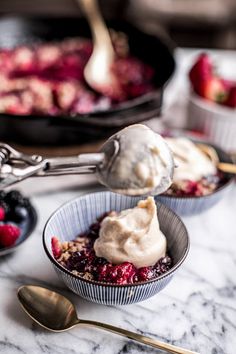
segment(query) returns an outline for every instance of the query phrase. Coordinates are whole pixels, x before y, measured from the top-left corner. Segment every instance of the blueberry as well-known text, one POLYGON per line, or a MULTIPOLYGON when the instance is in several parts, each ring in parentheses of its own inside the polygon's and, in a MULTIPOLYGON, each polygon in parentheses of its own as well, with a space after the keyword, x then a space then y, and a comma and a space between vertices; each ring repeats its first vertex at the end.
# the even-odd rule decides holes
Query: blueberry
POLYGON ((27 218, 28 214, 28 212, 26 208, 21 206, 16 206, 13 211, 12 214, 12 219, 17 222, 21 222, 27 218))

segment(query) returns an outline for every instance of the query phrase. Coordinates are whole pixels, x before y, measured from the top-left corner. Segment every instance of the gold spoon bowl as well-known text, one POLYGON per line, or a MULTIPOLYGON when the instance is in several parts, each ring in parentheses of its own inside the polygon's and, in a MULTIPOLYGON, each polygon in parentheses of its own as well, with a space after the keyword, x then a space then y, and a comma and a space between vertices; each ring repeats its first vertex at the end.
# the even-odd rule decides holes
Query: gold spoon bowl
POLYGON ((158 340, 108 324, 95 321, 80 319, 78 318, 75 307, 67 298, 58 293, 43 287, 30 285, 23 286, 18 289, 18 298, 25 312, 36 322, 41 326, 53 332, 62 332, 70 329, 78 325, 82 325, 91 326, 114 333, 152 347, 163 350, 168 353, 181 354, 197 354, 197 353, 186 349, 175 346, 171 344, 162 342, 158 340))

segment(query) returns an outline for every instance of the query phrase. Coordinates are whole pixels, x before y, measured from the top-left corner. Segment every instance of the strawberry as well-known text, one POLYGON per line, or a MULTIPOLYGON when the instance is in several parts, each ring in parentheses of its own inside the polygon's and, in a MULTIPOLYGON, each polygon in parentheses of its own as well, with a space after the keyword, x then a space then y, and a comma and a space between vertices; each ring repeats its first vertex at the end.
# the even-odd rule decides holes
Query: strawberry
POLYGON ((235 86, 231 88, 229 92, 228 96, 225 102, 224 101, 224 105, 231 107, 236 108, 236 86, 235 86))
POLYGON ((2 224, 4 225, 0 225, 0 242, 1 246, 5 247, 9 247, 15 244, 16 241, 20 235, 20 230, 18 227, 11 224, 2 224))
POLYGON ((227 91, 219 78, 215 77, 209 77, 208 79, 202 80, 196 88, 196 93, 200 95, 200 96, 212 101, 217 102, 223 102, 225 99, 227 95, 227 91))
POLYGON ((226 79, 222 78, 221 77, 221 81, 227 91, 229 91, 232 87, 236 87, 236 81, 226 79))
POLYGON ((0 207, 0 221, 3 221, 5 218, 5 210, 1 205, 0 207))
POLYGON ((196 85, 197 87, 201 81, 210 78, 213 74, 213 66, 210 58, 206 53, 202 53, 198 58, 189 73, 189 77, 194 89, 195 89, 196 85))
POLYGON ((52 237, 51 242, 52 251, 53 255, 56 259, 59 258, 62 252, 61 242, 59 241, 57 237, 52 237))

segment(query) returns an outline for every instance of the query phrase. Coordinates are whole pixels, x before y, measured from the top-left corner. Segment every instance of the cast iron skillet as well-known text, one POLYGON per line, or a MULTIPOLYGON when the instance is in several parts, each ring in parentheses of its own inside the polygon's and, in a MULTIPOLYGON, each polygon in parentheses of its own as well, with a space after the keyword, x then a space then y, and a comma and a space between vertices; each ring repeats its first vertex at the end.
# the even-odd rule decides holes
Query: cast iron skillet
MULTIPOLYGON (((154 82, 157 88, 153 92, 121 104, 117 107, 109 110, 80 115, 68 116, 55 116, 57 117, 32 115, 26 116, 20 116, 5 114, 0 114, 0 139, 7 141, 28 144, 45 144, 49 145, 78 144, 97 139, 105 138, 125 126, 143 121, 159 115, 161 110, 163 92, 166 84, 174 71, 175 65, 174 59, 172 54, 173 48, 157 37, 140 31, 139 29, 127 23, 113 20, 108 22, 108 26, 118 31, 122 31, 128 35, 130 52, 152 66, 155 70, 154 82)), ((0 47, 13 47, 22 44, 39 43, 45 41, 54 41, 74 36, 90 37, 90 31, 87 23, 84 19, 78 18, 36 18, 2 17, 0 20, 0 47)))

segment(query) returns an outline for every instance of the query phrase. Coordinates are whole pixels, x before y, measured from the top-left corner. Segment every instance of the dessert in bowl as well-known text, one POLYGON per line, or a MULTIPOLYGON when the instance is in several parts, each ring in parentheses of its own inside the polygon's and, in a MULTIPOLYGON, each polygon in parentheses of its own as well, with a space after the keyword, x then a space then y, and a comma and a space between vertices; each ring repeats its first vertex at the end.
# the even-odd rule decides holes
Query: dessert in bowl
MULTIPOLYGON (((190 215, 199 213, 206 210, 217 203, 228 191, 230 189, 234 179, 234 175, 220 171, 215 164, 215 162, 210 159, 201 148, 201 142, 196 142, 184 137, 178 137, 176 138, 166 138, 166 140, 173 152, 176 165, 173 177, 173 183, 167 191, 155 198, 161 202, 168 206, 178 214, 185 215, 190 215)), ((217 147, 207 144, 213 147, 218 156, 220 161, 225 162, 232 163, 232 160, 229 155, 217 147)))
POLYGON ((214 64, 211 57, 207 54, 203 52, 197 59, 190 71, 189 76, 192 88, 192 91, 189 98, 187 128, 193 130, 198 131, 205 134, 205 135, 209 141, 217 145, 228 152, 236 150, 236 142, 235 138, 236 134, 236 80, 229 80, 222 77, 216 72, 214 64))
POLYGON ((43 235, 43 242, 46 253, 58 274, 71 290, 88 300, 104 304, 129 304, 144 300, 154 295, 166 286, 186 257, 189 249, 189 241, 186 229, 182 222, 173 212, 163 205, 154 203, 150 198, 145 201, 142 197, 130 197, 108 192, 101 192, 79 197, 60 208, 51 216, 45 227, 43 235), (103 221, 100 220, 103 214, 103 221))

